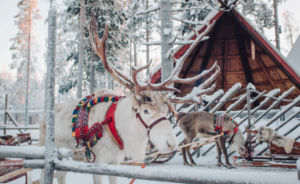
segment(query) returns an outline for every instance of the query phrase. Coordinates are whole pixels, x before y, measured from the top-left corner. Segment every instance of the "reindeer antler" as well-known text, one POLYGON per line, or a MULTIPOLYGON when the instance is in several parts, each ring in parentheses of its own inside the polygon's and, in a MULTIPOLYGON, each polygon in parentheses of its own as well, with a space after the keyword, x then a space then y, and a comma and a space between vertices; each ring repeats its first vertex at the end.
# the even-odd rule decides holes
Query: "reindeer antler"
MULTIPOLYGON (((215 63, 211 69, 207 70, 196 76, 191 78, 183 79, 178 77, 182 68, 184 63, 192 51, 196 46, 211 29, 215 25, 215 20, 211 25, 207 24, 206 30, 200 34, 192 28, 190 27, 196 34, 196 38, 189 48, 185 53, 180 59, 175 59, 173 55, 171 55, 172 59, 177 63, 170 77, 166 80, 161 83, 157 84, 152 84, 151 81, 145 82, 141 82, 137 80, 137 74, 141 71, 147 68, 151 65, 151 61, 144 66, 137 68, 132 66, 132 78, 125 75, 111 64, 107 59, 105 53, 105 43, 107 39, 108 35, 108 27, 109 26, 105 25, 105 30, 104 35, 101 41, 100 40, 97 33, 97 25, 93 11, 92 16, 89 28, 89 34, 90 40, 92 47, 101 59, 103 63, 105 69, 111 74, 113 78, 126 87, 132 91, 134 91, 136 95, 141 95, 141 92, 146 91, 167 91, 176 92, 180 93, 180 90, 175 88, 171 84, 176 82, 179 83, 188 83, 193 82, 207 75, 214 70, 216 71, 211 77, 197 88, 192 91, 186 98, 179 98, 171 99, 172 102, 181 103, 191 102, 200 103, 199 96, 210 92, 214 90, 215 86, 216 85, 212 85, 209 89, 205 89, 210 83, 216 79, 220 71, 219 66, 215 63)), ((151 75, 147 78, 151 79, 151 75)))
POLYGON ((205 88, 209 86, 218 76, 220 72, 220 69, 216 61, 215 64, 209 69, 204 71, 199 75, 197 76, 201 76, 198 78, 201 78, 207 75, 214 70, 215 70, 215 73, 209 77, 206 81, 197 87, 194 87, 190 94, 185 95, 187 96, 181 97, 172 98, 169 100, 173 103, 196 103, 200 104, 201 102, 201 95, 203 95, 211 92, 215 89, 216 85, 214 84, 210 87, 206 89, 205 88))
POLYGON ((111 76, 121 84, 131 90, 134 91, 134 84, 131 78, 123 74, 117 69, 108 61, 107 60, 105 52, 105 43, 107 39, 108 35, 108 27, 109 26, 105 25, 105 30, 104 35, 101 41, 100 40, 97 33, 97 25, 95 17, 93 12, 91 12, 92 16, 89 28, 89 36, 91 44, 92 47, 97 54, 101 59, 103 63, 104 68, 111 74, 111 76))
POLYGON ((247 140, 249 137, 249 133, 252 133, 257 134, 257 130, 252 130, 254 125, 249 129, 248 130, 247 126, 244 126, 247 133, 247 140))

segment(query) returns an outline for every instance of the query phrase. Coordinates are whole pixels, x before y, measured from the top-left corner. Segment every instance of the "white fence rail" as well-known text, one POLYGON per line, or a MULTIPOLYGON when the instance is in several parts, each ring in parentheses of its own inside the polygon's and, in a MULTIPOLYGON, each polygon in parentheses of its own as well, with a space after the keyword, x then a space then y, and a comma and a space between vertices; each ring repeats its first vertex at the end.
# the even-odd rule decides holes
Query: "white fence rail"
MULTIPOLYGON (((244 172, 239 172, 237 177, 233 177, 232 170, 203 170, 203 171, 187 169, 181 169, 174 167, 163 168, 160 166, 149 166, 143 169, 139 167, 120 165, 97 164, 78 162, 72 160, 72 150, 68 150, 64 148, 55 151, 54 164, 54 169, 58 171, 70 171, 80 173, 96 174, 122 177, 156 181, 160 181, 180 183, 193 183, 206 184, 210 183, 227 184, 250 183, 248 184, 261 183, 261 177, 253 177, 253 175, 262 175, 258 172, 252 171, 251 175, 244 172)), ((27 151, 20 147, 0 146, 0 158, 7 157, 9 153, 11 158, 30 158, 35 160, 23 160, 23 168, 38 169, 44 169, 45 165, 44 155, 45 149, 44 147, 33 147, 31 145, 27 151)), ((263 173, 263 176, 270 179, 264 181, 265 184, 282 183, 287 182, 288 177, 279 178, 278 182, 278 177, 274 177, 275 173, 268 172, 270 173, 263 173)))

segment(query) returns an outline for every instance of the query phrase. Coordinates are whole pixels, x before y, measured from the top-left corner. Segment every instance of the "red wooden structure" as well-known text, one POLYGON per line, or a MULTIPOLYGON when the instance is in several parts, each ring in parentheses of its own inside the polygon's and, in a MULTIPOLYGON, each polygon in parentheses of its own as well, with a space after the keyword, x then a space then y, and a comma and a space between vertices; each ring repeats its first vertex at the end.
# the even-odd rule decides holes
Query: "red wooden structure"
MULTIPOLYGON (((268 92, 273 89, 279 88, 281 91, 285 91, 294 86, 297 88, 289 95, 288 99, 293 99, 300 94, 300 77, 296 70, 294 70, 283 55, 241 14, 234 9, 228 12, 214 10, 208 14, 205 20, 210 22, 217 21, 213 29, 205 35, 210 37, 209 39, 198 44, 185 63, 180 74, 179 78, 187 78, 192 77, 211 67, 216 60, 221 69, 221 73, 217 80, 217 85, 216 90, 221 89, 226 91, 235 84, 240 82, 244 88, 250 82, 256 86, 258 91, 264 91, 268 92)), ((206 78, 199 80, 192 84, 175 84, 176 88, 182 91, 178 96, 183 96, 192 91, 192 88, 201 84, 206 78)), ((175 59, 183 55, 190 45, 184 45, 177 48, 174 53, 175 59)), ((154 83, 160 82, 161 70, 159 69, 152 74, 151 82, 154 83)), ((201 25, 196 29, 201 34, 205 29, 206 25, 201 25)), ((186 36, 187 40, 196 38, 193 32, 186 36)), ((222 110, 227 108, 231 103, 226 103, 222 110)), ((239 109, 246 104, 242 103, 237 108, 239 109)))

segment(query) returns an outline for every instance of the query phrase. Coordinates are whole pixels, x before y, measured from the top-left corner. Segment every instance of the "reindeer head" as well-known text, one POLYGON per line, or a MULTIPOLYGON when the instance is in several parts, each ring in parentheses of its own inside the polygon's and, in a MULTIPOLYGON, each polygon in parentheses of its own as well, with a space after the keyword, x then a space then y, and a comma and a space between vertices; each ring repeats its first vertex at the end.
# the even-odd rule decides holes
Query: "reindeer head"
MULTIPOLYGON (((105 24, 105 32, 102 40, 99 39, 96 27, 97 27, 95 17, 92 11, 92 17, 89 28, 89 34, 91 45, 94 50, 101 59, 104 67, 111 75, 114 79, 130 90, 126 92, 126 96, 131 99, 132 105, 136 112, 138 112, 147 125, 149 125, 159 117, 166 117, 168 108, 177 118, 176 112, 170 103, 186 103, 190 102, 195 103, 201 103, 201 95, 208 93, 214 90, 216 85, 214 83, 211 87, 207 87, 217 78, 220 72, 220 69, 216 62, 209 70, 202 71, 202 73, 194 77, 186 79, 182 79, 178 77, 185 61, 193 49, 202 39, 207 32, 211 29, 214 24, 214 21, 211 25, 207 25, 206 31, 200 35, 194 30, 197 36, 194 42, 186 52, 180 59, 176 59, 171 55, 172 58, 176 61, 176 65, 170 77, 161 83, 157 84, 152 84, 150 80, 147 82, 142 82, 137 80, 137 74, 151 65, 151 61, 143 67, 132 67, 132 77, 127 76, 120 71, 111 63, 106 59, 105 48, 105 43, 108 36, 108 26, 105 24), (172 86, 173 83, 188 83, 193 82, 207 75, 215 70, 208 80, 207 80, 198 87, 195 87, 190 94, 188 94, 184 97, 169 97, 168 94, 163 94, 160 92, 176 92, 180 93, 180 91, 172 86)), ((167 139, 166 143, 168 147, 174 149, 177 145, 177 141, 172 140, 177 140, 172 130, 172 133, 164 132, 162 128, 164 126, 169 126, 171 131, 171 126, 168 120, 165 121, 169 123, 161 123, 153 128, 159 135, 152 138, 150 130, 149 136, 151 140, 159 150, 166 151, 165 146, 159 144, 164 141, 160 138, 163 136, 168 136, 173 138, 165 138, 167 139)), ((147 78, 151 79, 151 75, 147 78)))
POLYGON ((275 131, 272 129, 266 126, 260 126, 257 131, 256 136, 259 142, 260 143, 265 142, 270 143, 275 135, 275 131))

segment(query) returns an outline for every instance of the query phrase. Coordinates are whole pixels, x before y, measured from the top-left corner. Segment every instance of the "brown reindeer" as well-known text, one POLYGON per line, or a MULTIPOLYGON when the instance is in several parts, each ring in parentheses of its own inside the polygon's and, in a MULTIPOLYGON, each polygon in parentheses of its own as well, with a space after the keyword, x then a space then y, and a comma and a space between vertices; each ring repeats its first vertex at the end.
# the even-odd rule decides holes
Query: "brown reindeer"
MULTIPOLYGON (((197 111, 189 114, 182 112, 178 112, 178 123, 180 128, 186 137, 183 142, 183 144, 187 144, 192 142, 194 138, 210 138, 219 134, 215 131, 214 123, 216 114, 211 113, 207 112, 197 111)), ((236 129, 236 133, 235 131, 236 125, 230 120, 225 118, 224 120, 223 127, 222 131, 228 133, 220 137, 216 138, 215 142, 218 155, 218 159, 217 166, 226 166, 228 168, 233 168, 228 159, 227 150, 225 146, 225 142, 229 140, 230 147, 232 151, 236 151, 242 156, 248 160, 251 160, 250 151, 244 140, 242 132, 240 129, 236 129), (223 153, 225 158, 225 165, 221 161, 221 149, 223 153)), ((195 166, 196 164, 193 159, 189 151, 190 147, 182 148, 183 160, 185 165, 195 166), (190 165, 186 158, 186 153, 188 156, 191 163, 190 165)), ((231 117, 226 115, 225 117, 231 117)))

